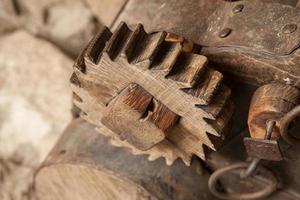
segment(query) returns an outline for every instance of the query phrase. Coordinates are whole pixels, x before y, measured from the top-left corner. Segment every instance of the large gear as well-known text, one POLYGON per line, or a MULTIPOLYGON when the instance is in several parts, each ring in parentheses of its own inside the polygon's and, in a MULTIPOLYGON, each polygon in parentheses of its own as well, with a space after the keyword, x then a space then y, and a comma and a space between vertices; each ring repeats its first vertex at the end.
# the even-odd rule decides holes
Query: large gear
POLYGON ((197 54, 193 44, 182 38, 164 32, 146 33, 141 25, 137 25, 134 30, 129 29, 125 23, 121 23, 113 34, 106 27, 91 40, 74 65, 74 72, 71 78, 72 88, 75 94, 74 103, 81 109, 83 118, 96 125, 101 133, 111 137, 112 143, 117 146, 129 147, 134 154, 149 154, 149 161, 163 156, 168 164, 172 164, 177 158, 181 158, 189 166, 193 154, 205 160, 204 145, 216 151, 219 141, 225 138, 225 131, 233 112, 233 107, 230 97, 231 92, 229 88, 222 84, 223 76, 220 72, 207 67, 207 60, 204 56, 197 54), (131 143, 114 132, 103 124, 103 116, 108 105, 131 83, 137 84, 163 105, 180 117, 179 122, 170 129, 163 140, 145 150, 138 149, 131 143))

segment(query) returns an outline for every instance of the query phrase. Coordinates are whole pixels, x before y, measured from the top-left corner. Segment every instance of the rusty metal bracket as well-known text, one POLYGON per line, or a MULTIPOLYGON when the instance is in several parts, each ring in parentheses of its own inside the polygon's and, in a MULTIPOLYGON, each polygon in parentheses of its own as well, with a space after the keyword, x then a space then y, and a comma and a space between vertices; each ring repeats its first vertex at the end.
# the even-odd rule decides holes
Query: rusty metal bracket
POLYGON ((157 20, 153 20, 153 29, 165 30, 171 32, 184 36, 203 46, 212 47, 237 47, 245 49, 252 49, 250 51, 263 52, 267 54, 288 55, 294 50, 299 47, 300 30, 298 27, 300 16, 300 10, 290 6, 285 6, 281 4, 267 2, 262 0, 241 1, 229 2, 218 0, 212 0, 208 1, 202 0, 179 1, 172 0, 166 2, 156 17, 157 20))
MULTIPOLYGON (((212 193, 216 196, 222 199, 239 199, 241 200, 256 199, 268 196, 276 190, 278 182, 276 178, 272 172, 266 169, 259 165, 261 159, 256 157, 255 156, 250 164, 246 162, 233 164, 229 166, 220 169, 214 172, 211 176, 209 180, 209 188, 212 193), (241 179, 247 178, 251 176, 256 176, 257 172, 261 173, 268 178, 269 182, 264 189, 256 192, 242 193, 223 193, 219 192, 216 188, 216 184, 218 180, 224 173, 232 171, 237 169, 242 170, 240 174, 241 179)), ((268 121, 266 125, 265 140, 270 140, 276 121, 268 121)))
POLYGON ((266 131, 265 138, 263 139, 250 138, 248 137, 244 138, 244 145, 245 145, 248 156, 253 158, 260 159, 276 161, 280 161, 283 160, 283 157, 277 140, 271 140, 271 136, 276 123, 276 121, 272 120, 267 122, 266 127, 266 131))
POLYGON ((266 160, 279 161, 283 160, 283 157, 277 140, 268 140, 251 138, 247 137, 248 138, 244 138, 244 143, 247 153, 249 157, 253 157, 266 160))
POLYGON ((300 37, 300 9, 287 3, 282 3, 266 0, 225 1, 223 0, 170 0, 160 6, 154 20, 147 26, 149 30, 162 30, 184 36, 201 46, 200 52, 211 60, 211 64, 219 70, 228 72, 237 79, 251 84, 262 85, 276 81, 295 86, 300 88, 300 69, 298 64, 300 61, 299 53, 300 37))
MULTIPOLYGON (((273 146, 269 146, 269 148, 262 148, 263 144, 262 146, 261 144, 255 145, 256 143, 255 143, 251 145, 252 149, 247 149, 247 145, 246 147, 248 154, 248 156, 252 157, 253 159, 251 163, 247 169, 242 173, 240 175, 241 178, 246 178, 250 176, 256 169, 261 159, 272 160, 278 161, 282 160, 282 156, 280 150, 278 154, 276 151, 275 156, 270 155, 274 152, 273 146), (271 158, 271 159, 268 157, 269 155, 271 158), (265 153, 267 156, 264 156, 265 153), (262 150, 261 152, 258 150, 262 150), (250 156, 249 154, 250 152, 250 156), (251 154, 252 152, 252 156, 251 154)), ((266 123, 266 131, 264 139, 265 142, 270 141, 276 122, 277 121, 271 120, 266 123)))

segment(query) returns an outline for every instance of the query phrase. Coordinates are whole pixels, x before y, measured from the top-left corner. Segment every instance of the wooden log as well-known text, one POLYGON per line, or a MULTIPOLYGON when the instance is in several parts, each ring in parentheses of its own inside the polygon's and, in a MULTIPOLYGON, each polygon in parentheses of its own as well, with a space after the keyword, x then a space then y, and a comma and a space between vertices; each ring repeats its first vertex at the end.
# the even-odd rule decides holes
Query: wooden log
POLYGON ((125 148, 118 148, 109 144, 108 138, 96 131, 94 126, 79 119, 71 123, 37 172, 35 178, 35 188, 38 198, 42 200, 93 200, 97 199, 106 200, 141 200, 145 199, 180 200, 186 199, 193 200, 211 200, 216 199, 208 193, 207 186, 207 179, 209 175, 202 167, 198 159, 193 160, 191 167, 185 166, 182 161, 178 160, 171 166, 167 166, 163 160, 159 159, 153 162, 149 162, 145 156, 139 156, 133 155, 125 148))
MULTIPOLYGON (((267 120, 278 120, 282 117, 289 111, 293 108, 300 103, 300 93, 298 89, 292 86, 287 85, 279 83, 271 83, 273 84, 268 84, 261 87, 256 90, 251 101, 248 118, 248 124, 250 132, 252 138, 258 138, 263 139, 265 134, 266 124, 267 120)), ((273 130, 272 137, 274 139, 278 139, 280 135, 277 125, 273 130)))

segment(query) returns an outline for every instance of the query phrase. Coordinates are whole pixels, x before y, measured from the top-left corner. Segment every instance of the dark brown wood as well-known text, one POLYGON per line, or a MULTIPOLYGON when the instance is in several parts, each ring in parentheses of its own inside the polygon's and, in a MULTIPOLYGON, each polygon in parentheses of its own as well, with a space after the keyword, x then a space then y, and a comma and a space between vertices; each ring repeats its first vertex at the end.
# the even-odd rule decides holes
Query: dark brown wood
POLYGON ((162 158, 150 163, 145 156, 132 155, 126 148, 118 148, 109 144, 109 139, 96 131, 94 126, 82 120, 74 120, 68 127, 37 172, 35 178, 35 188, 38 198, 42 200, 48 200, 52 199, 61 200, 93 200, 97 199, 106 200, 184 200, 214 200, 215 198, 208 192, 207 185, 207 181, 209 174, 201 165, 200 161, 196 159, 192 162, 191 167, 187 167, 184 163, 178 160, 171 166, 166 165, 162 158))
POLYGON ((122 140, 126 140, 128 143, 141 150, 147 150, 155 145, 165 139, 167 133, 176 123, 179 117, 158 101, 154 99, 152 95, 151 95, 140 86, 136 84, 130 84, 116 97, 109 103, 103 114, 101 122, 119 136, 122 140))
POLYGON ((265 160, 276 161, 281 161, 283 160, 283 156, 279 145, 278 140, 273 140, 275 139, 270 140, 266 139, 259 139, 246 137, 245 139, 244 137, 244 143, 246 151, 248 156, 252 158, 256 158, 265 160))

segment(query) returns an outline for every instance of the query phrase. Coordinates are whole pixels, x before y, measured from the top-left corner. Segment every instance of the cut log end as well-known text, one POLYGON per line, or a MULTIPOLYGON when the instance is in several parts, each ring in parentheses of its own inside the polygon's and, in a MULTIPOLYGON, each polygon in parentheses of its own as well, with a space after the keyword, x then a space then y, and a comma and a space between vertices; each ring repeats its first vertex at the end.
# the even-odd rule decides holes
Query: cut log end
POLYGON ((140 186, 124 178, 114 175, 108 171, 102 171, 86 166, 78 166, 75 164, 56 164, 58 165, 45 167, 41 170, 36 178, 36 182, 38 190, 38 195, 41 199, 48 200, 46 199, 77 200, 81 200, 83 199, 88 200, 103 199, 101 200, 110 199, 129 199, 127 200, 136 199, 146 200, 151 199, 156 199, 140 186), (49 192, 52 193, 49 198, 49 192))
MULTIPOLYGON (((34 187, 38 198, 42 200, 93 200, 97 199, 106 200, 156 200, 160 199, 169 200, 182 200, 186 199, 193 200, 199 199, 208 200, 214 199, 208 192, 207 185, 207 181, 209 174, 204 171, 201 175, 192 167, 188 167, 178 160, 171 166, 167 166, 161 158, 151 162, 144 156, 131 154, 128 150, 110 145, 108 138, 98 133, 92 125, 87 123, 82 120, 76 120, 70 124, 36 174, 34 187)), ((195 160, 191 165, 201 167, 201 162, 195 160)))

